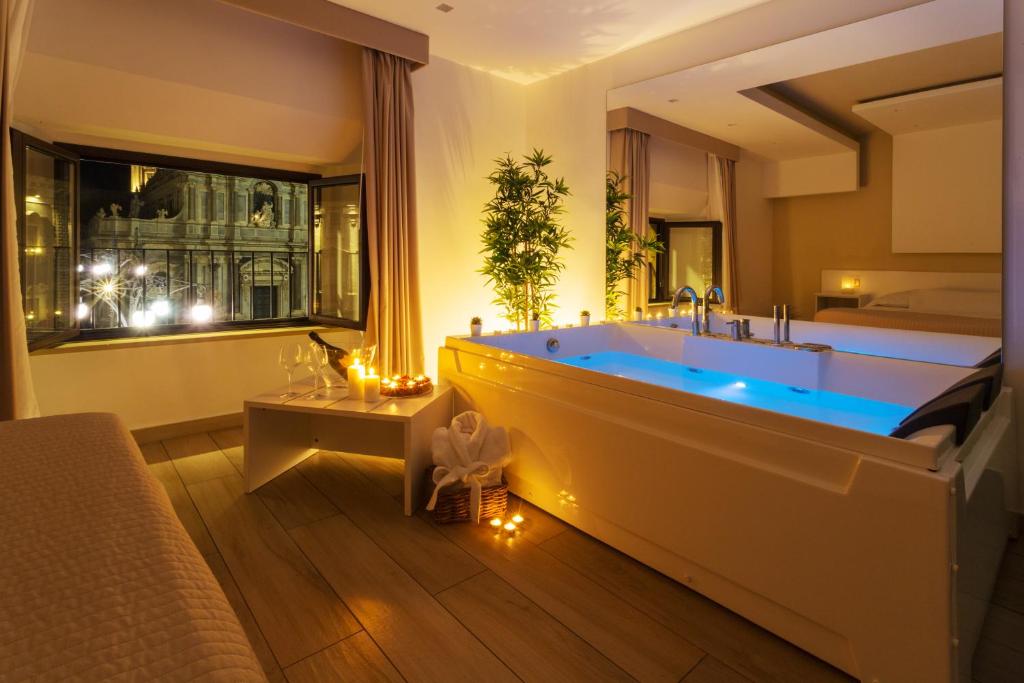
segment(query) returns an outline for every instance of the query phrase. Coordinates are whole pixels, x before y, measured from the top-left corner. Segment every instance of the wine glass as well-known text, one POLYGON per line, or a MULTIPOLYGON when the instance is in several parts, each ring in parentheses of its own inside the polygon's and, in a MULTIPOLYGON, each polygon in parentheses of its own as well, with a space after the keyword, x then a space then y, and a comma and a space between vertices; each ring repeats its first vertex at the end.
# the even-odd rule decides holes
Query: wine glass
POLYGON ((323 373, 323 369, 327 364, 326 353, 324 349, 315 343, 310 343, 303 357, 303 361, 313 378, 314 382, 314 388, 313 397, 318 398, 324 397, 321 391, 320 382, 323 373))
POLYGON ((288 377, 288 389, 287 393, 280 396, 283 398, 290 398, 299 395, 293 389, 293 377, 295 368, 302 364, 303 360, 303 354, 301 345, 297 343, 290 343, 282 346, 279 350, 278 363, 285 371, 288 377))

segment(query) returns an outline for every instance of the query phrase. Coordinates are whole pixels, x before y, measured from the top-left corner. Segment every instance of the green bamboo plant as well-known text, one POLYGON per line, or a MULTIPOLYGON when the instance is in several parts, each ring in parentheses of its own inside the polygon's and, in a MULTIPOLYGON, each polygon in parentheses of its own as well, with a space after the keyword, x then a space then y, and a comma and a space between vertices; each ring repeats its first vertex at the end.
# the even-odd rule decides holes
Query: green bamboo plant
POLYGON ((545 169, 551 162, 551 157, 536 149, 519 163, 509 155, 495 160, 497 167, 487 178, 495 188, 495 196, 485 205, 483 241, 484 266, 480 269, 497 295, 492 302, 504 307, 504 316, 520 330, 536 315, 545 323, 551 323, 551 313, 555 309, 553 289, 564 266, 559 257, 560 251, 571 247, 571 237, 559 221, 564 199, 570 192, 562 178, 551 179, 545 169))
POLYGON ((606 283, 605 294, 606 318, 610 320, 621 319, 625 314, 621 301, 626 292, 620 289, 621 284, 633 278, 638 268, 649 265, 649 254, 662 252, 665 246, 655 237, 643 237, 635 233, 628 224, 625 209, 625 202, 631 198, 630 194, 624 191, 622 186, 626 178, 614 171, 608 171, 606 178, 606 283))

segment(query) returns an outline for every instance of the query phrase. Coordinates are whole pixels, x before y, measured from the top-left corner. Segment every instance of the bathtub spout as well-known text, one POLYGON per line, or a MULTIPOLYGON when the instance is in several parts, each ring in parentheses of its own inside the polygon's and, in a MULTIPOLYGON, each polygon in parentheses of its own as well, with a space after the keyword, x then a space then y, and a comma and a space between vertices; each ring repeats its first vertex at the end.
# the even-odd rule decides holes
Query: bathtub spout
POLYGON ((702 317, 704 334, 711 334, 710 323, 710 307, 712 294, 717 296, 717 303, 724 304, 725 300, 724 294, 720 286, 716 286, 712 285, 706 289, 703 304, 702 317))
POLYGON ((676 310, 683 294, 687 294, 690 298, 691 302, 691 333, 695 336, 701 335, 701 327, 700 320, 698 316, 698 296, 695 290, 689 286, 685 286, 677 289, 672 297, 671 309, 676 310))

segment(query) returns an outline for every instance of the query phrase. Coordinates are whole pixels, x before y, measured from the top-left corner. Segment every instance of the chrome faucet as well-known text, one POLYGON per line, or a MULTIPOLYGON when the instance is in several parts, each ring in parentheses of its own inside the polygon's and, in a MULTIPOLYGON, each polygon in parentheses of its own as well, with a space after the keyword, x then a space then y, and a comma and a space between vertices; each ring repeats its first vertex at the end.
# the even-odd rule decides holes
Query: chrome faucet
POLYGON ((696 336, 701 335, 701 330, 700 321, 698 317, 698 296, 695 290, 689 286, 684 286, 677 289, 674 294, 671 305, 671 310, 677 310, 679 302, 683 294, 687 294, 690 298, 691 302, 691 333, 696 336))
POLYGON ((712 293, 717 295, 717 302, 724 305, 725 301, 724 294, 720 286, 712 286, 708 287, 705 293, 702 312, 702 317, 704 334, 711 334, 709 313, 712 293))

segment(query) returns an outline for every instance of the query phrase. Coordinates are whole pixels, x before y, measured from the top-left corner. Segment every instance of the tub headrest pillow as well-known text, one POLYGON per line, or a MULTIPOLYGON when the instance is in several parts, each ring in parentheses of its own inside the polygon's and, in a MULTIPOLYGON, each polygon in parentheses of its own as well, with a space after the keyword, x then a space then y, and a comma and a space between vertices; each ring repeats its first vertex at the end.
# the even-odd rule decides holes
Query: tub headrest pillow
POLYGON ((901 422, 899 426, 889 434, 896 438, 905 438, 925 428, 943 425, 952 425, 955 430, 954 443, 958 446, 962 444, 979 420, 983 411, 983 396, 984 390, 982 384, 974 384, 948 391, 919 408, 901 422))
POLYGON ((974 366, 977 368, 983 368, 1002 363, 1001 362, 1001 348, 995 351, 974 366))
POLYGON ((953 385, 950 391, 966 386, 979 385, 983 387, 983 409, 988 410, 1001 391, 1003 368, 1002 364, 994 364, 981 369, 953 385))

